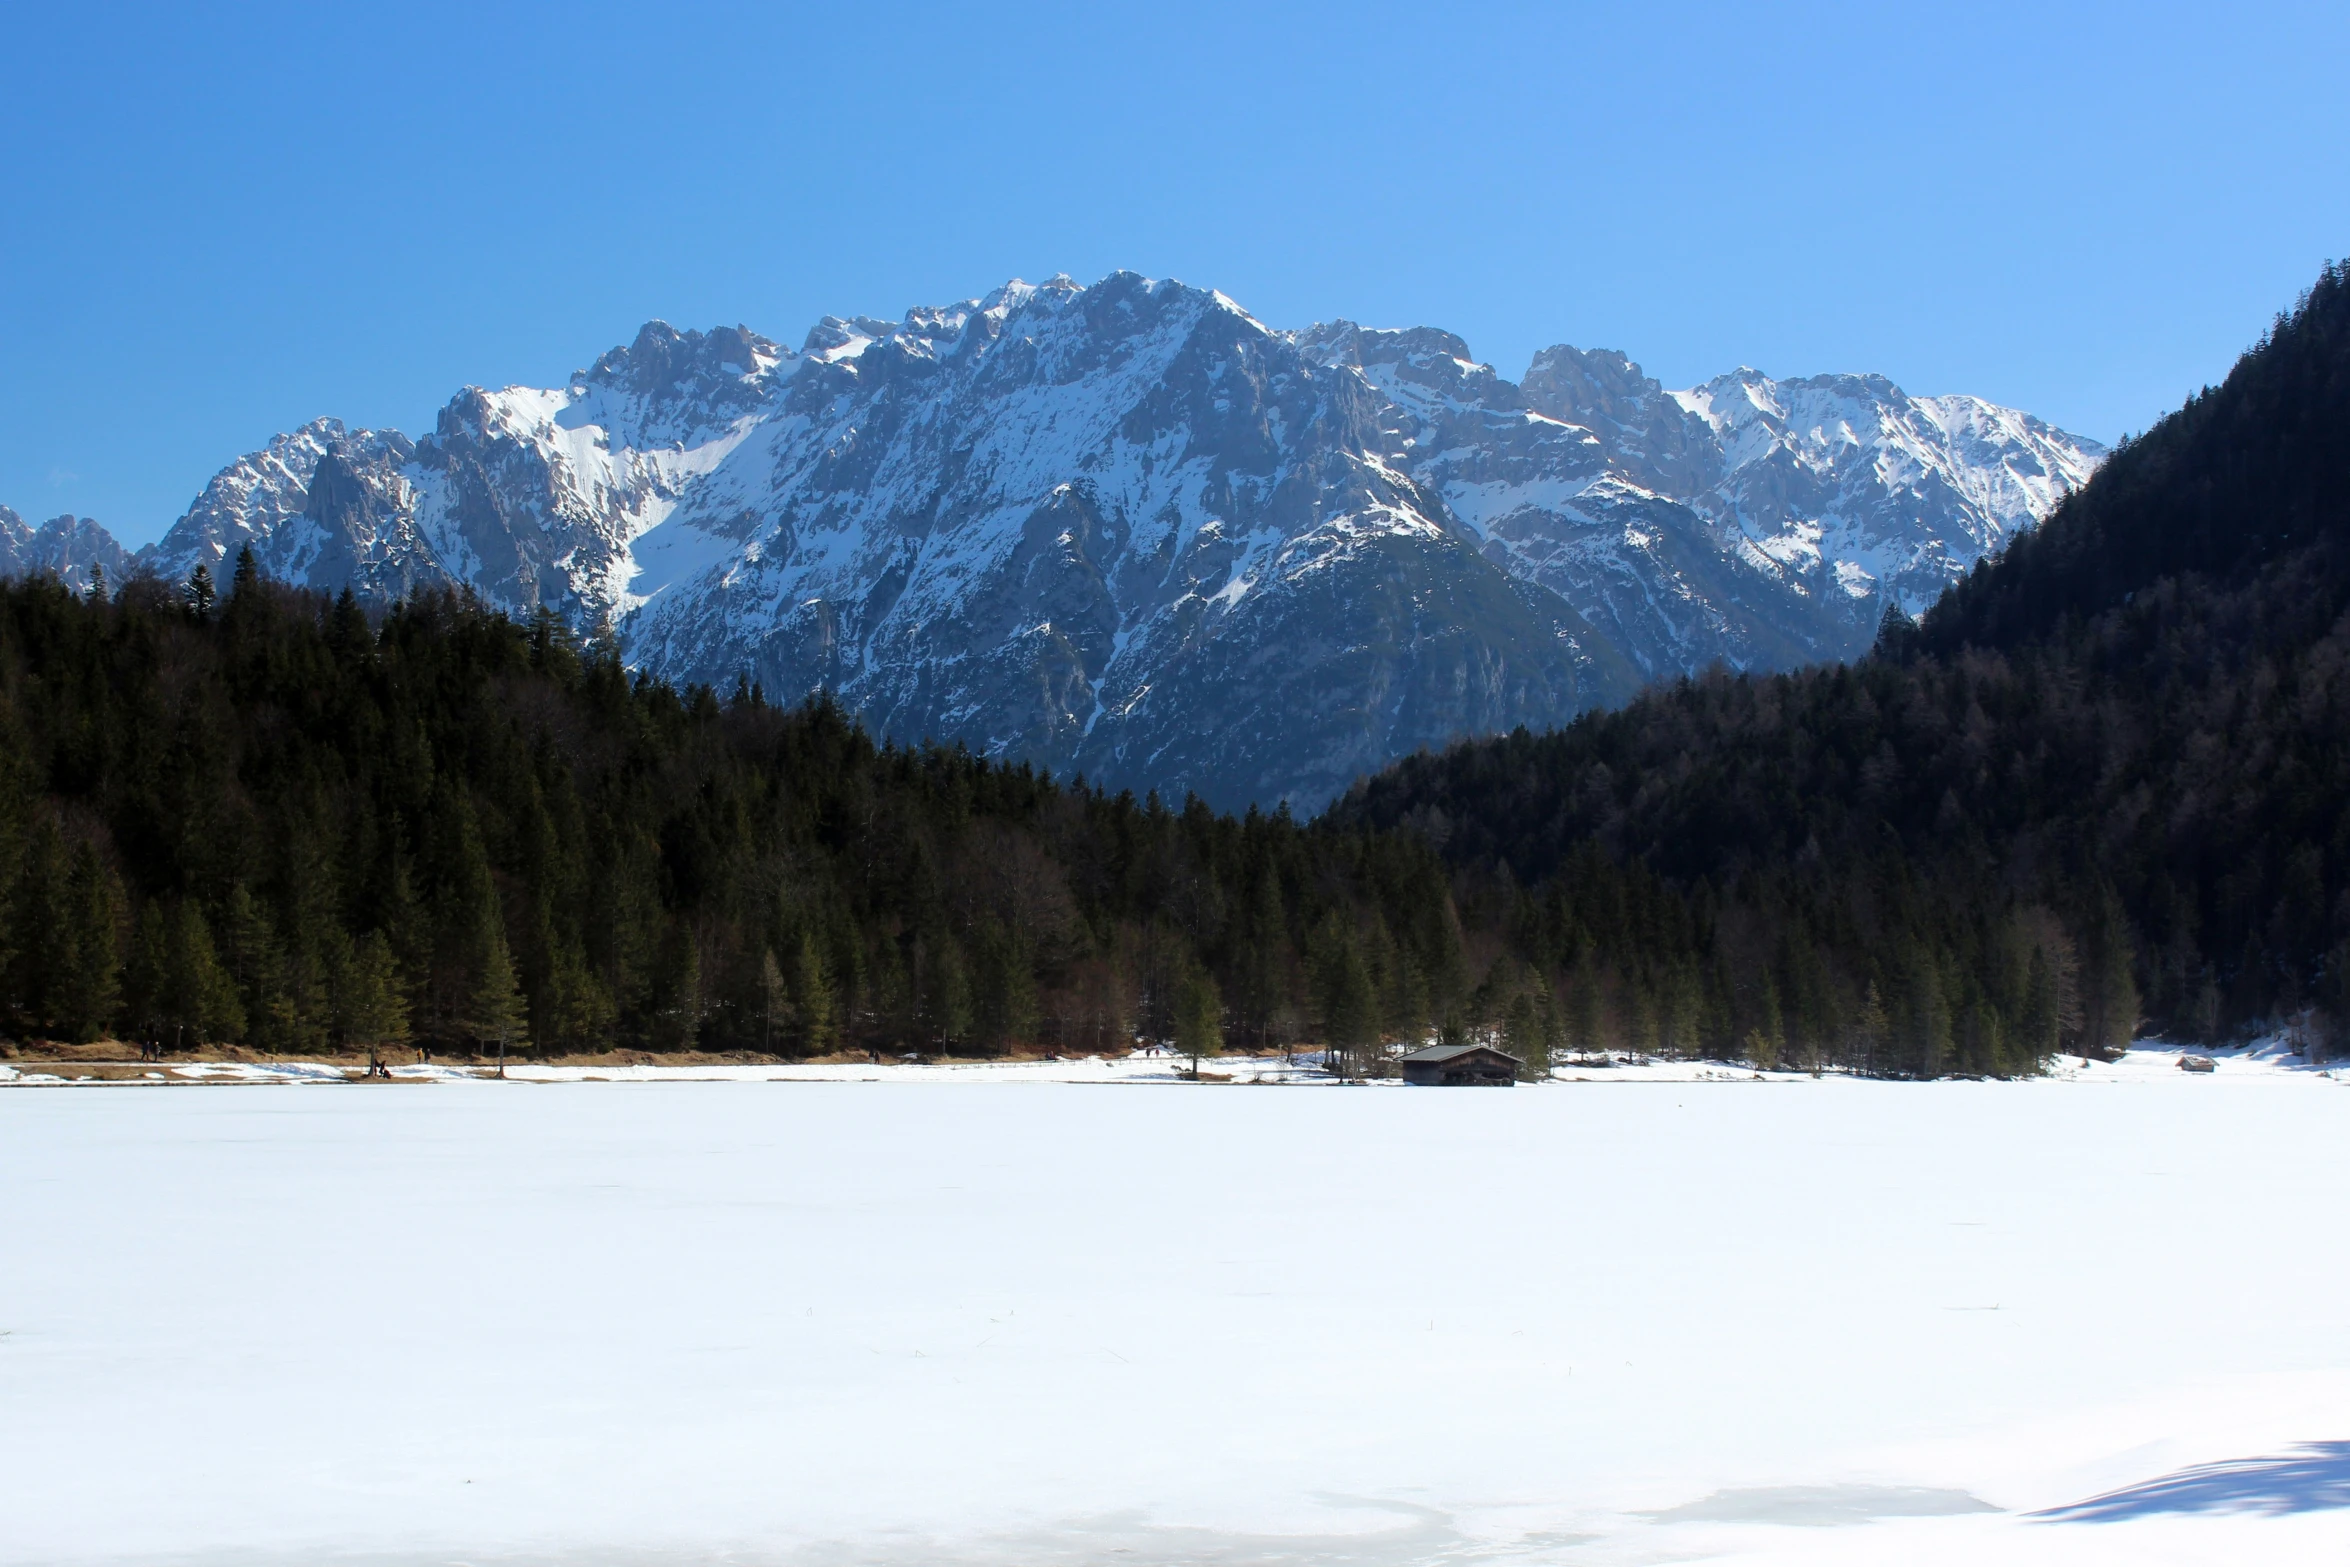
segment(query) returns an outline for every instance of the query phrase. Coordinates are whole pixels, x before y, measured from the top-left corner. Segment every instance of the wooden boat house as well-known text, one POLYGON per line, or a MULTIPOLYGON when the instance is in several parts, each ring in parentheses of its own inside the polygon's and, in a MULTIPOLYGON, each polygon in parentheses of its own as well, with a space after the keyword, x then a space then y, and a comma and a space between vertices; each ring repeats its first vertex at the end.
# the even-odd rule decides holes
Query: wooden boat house
POLYGON ((1524 1068, 1520 1059, 1489 1046, 1475 1044, 1438 1045, 1404 1055, 1400 1062, 1405 1083, 1420 1086, 1513 1086, 1524 1068))

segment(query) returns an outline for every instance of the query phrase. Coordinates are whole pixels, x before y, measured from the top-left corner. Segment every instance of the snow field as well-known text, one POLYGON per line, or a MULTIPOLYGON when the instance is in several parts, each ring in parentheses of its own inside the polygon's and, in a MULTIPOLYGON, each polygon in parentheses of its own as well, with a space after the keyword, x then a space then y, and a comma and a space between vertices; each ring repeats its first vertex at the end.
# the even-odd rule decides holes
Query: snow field
POLYGON ((2212 1461, 2262 1458, 2350 1436, 2350 1363, 2338 1322, 2350 1261, 2336 1185, 2348 1097, 2323 1078, 2224 1066, 2205 1079, 2146 1071, 2031 1084, 1627 1080, 1502 1093, 1108 1091, 1078 1083, 724 1081, 437 1085, 411 1092, 1 1093, 0 1562, 1267 1562, 2067 1562, 2340 1561, 2350 1542, 2350 1466, 2206 1511, 2135 1507, 2115 1522, 2023 1518, 2212 1461))

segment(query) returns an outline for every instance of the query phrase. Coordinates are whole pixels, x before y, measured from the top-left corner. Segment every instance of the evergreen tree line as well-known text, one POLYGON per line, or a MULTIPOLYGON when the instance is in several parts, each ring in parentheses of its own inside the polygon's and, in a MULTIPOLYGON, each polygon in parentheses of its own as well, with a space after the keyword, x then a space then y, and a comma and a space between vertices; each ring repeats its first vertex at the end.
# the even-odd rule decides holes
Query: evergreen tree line
POLYGON ((1970 575, 1915 624, 1893 609, 1869 660, 1766 677, 1706 673, 1539 738, 1522 733, 1413 759, 1362 786, 1333 813, 1346 826, 1411 830, 1446 854, 1467 909, 1478 885, 1512 907, 1516 946, 1543 961, 1587 964, 1638 1039, 1901 1073, 2024 1071, 2057 1048, 2109 1053, 2149 1026, 2177 1039, 2216 1041, 2291 1021, 2322 1041, 2350 1020, 2350 274, 2336 266, 2216 387, 2117 452, 2044 523, 1970 575))
MULTIPOLYGON (((626 669, 609 643, 582 645, 548 615, 520 625, 460 595, 430 594, 380 615, 262 580, 245 560, 228 591, 142 579, 79 597, 46 579, 0 586, 0 1020, 18 1038, 131 1038, 166 1050, 229 1042, 273 1052, 413 1047, 466 1053, 725 1050, 803 1057, 843 1049, 984 1055, 1016 1048, 1123 1050, 1140 1036, 1198 1058, 1232 1046, 1324 1046, 1347 1074, 1388 1072, 1397 1044, 1489 1038, 1541 1070, 1564 1053, 1622 1050, 1906 1072, 2019 1071, 2118 1007, 2098 986, 2116 968, 2047 907, 1958 921, 1895 853, 1865 893, 1822 874, 1761 874, 1726 895, 1590 831, 1520 855, 1532 876, 1444 859, 1485 829, 1455 834, 1433 804, 1390 826, 1140 801, 941 747, 877 745, 828 700, 777 707, 755 688, 677 690, 626 669), (1854 968, 1836 943, 1889 927, 1909 932, 1876 968, 1854 968)), ((1685 740, 1649 732, 1661 755, 1615 759, 1624 778, 1687 768, 1685 740)), ((1752 702, 1756 684, 1719 679, 1681 687, 1681 701, 1752 702)), ((1831 683, 1897 675, 1882 664, 1804 677, 1831 683)), ((1701 808, 1726 840, 1764 840, 1701 808)))
POLYGON ((1462 928, 1439 857, 1411 835, 1304 826, 1282 811, 1234 817, 1096 789, 940 747, 877 745, 829 700, 779 707, 754 688, 680 690, 627 670, 610 644, 581 644, 548 615, 521 625, 459 595, 424 595, 380 615, 263 580, 244 557, 227 589, 141 579, 78 597, 48 579, 0 587, 0 1027, 20 1038, 126 1038, 169 1049, 228 1042, 274 1052, 412 1047, 476 1053, 707 1049, 801 1056, 851 1049, 987 1054, 1016 1047, 1123 1051, 1138 1035, 1192 1050, 1331 1042, 1370 1067, 1380 1042, 1475 1025, 1493 945, 1462 928))

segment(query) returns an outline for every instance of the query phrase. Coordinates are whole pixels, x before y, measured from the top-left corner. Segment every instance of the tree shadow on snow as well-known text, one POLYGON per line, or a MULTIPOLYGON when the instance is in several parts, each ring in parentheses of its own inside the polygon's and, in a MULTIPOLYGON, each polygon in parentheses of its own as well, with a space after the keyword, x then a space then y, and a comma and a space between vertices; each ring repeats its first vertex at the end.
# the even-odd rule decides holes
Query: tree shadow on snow
POLYGON ((2287 1454, 2198 1465, 2062 1507, 2027 1515, 2048 1522, 2111 1522, 2164 1514, 2195 1513, 2252 1513, 2277 1515, 2350 1508, 2350 1440, 2302 1444, 2287 1454))

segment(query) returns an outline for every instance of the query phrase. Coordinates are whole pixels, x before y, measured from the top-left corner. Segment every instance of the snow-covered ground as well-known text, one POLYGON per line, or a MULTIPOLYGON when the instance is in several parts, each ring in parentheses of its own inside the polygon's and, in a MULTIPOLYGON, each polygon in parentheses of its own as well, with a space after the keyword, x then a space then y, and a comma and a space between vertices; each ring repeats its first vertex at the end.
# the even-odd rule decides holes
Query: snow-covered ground
POLYGON ((1425 1563, 2337 1563, 2350 1556, 2350 1221, 2339 1198, 2350 1084, 2244 1052, 2195 1077, 2152 1050, 2035 1082, 1895 1084, 1654 1066, 1514 1092, 1101 1090, 1092 1083, 1172 1071, 1171 1062, 824 1070, 893 1080, 447 1084, 331 1091, 34 1091, 0 1095, 0 1562, 239 1564, 671 1564, 1405 1567, 1425 1563))
MULTIPOLYGON (((653 1064, 541 1065, 517 1059, 506 1069, 509 1079, 537 1083, 771 1082, 1074 1083, 1176 1084, 1192 1082, 1189 1059, 1138 1050, 1126 1055, 990 1061, 890 1060, 867 1063, 653 1064)), ((2179 1075, 2181 1057, 2192 1053, 2214 1062, 2212 1077, 2234 1082, 2291 1076, 2350 1077, 2350 1061, 2312 1065, 2290 1050, 2281 1034, 2244 1046, 2205 1052, 2145 1041, 2114 1063, 2058 1055, 2042 1080, 2112 1083, 2170 1079, 2179 1075)), ((319 1061, 278 1059, 255 1062, 195 1062, 102 1077, 96 1067, 59 1064, 21 1068, 0 1065, 0 1087, 137 1086, 160 1083, 277 1084, 346 1083, 364 1075, 358 1067, 319 1061)), ((1815 1074, 1801 1071, 1758 1071, 1742 1063, 1617 1056, 1563 1058, 1551 1075, 1560 1082, 1629 1082, 1811 1081, 1815 1074)), ((1336 1087, 1315 1052, 1289 1058, 1236 1056, 1208 1059, 1200 1068, 1206 1080, 1241 1084, 1336 1087)), ((393 1079, 410 1082, 462 1082, 495 1076, 490 1066, 437 1064, 388 1066, 393 1079)), ((1403 1087, 1399 1079, 1388 1078, 1344 1087, 1403 1087)))

